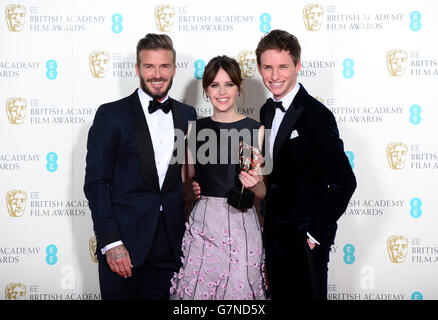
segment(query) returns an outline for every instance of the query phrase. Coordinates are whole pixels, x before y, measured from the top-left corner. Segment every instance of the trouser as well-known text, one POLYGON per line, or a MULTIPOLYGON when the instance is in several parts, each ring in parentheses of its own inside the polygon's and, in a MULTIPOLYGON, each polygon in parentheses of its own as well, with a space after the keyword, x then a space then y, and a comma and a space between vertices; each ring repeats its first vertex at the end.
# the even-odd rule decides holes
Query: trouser
POLYGON ((105 259, 99 262, 99 277, 102 299, 105 300, 168 300, 169 296, 169 290, 171 285, 170 281, 174 273, 177 272, 179 267, 172 253, 164 220, 163 215, 161 213, 149 256, 143 265, 132 269, 132 276, 126 279, 111 271, 105 259))
POLYGON ((325 240, 311 251, 307 243, 306 224, 296 228, 290 228, 290 226, 281 226, 277 228, 273 228, 269 225, 265 225, 264 233, 264 239, 266 258, 266 267, 270 296, 273 301, 286 299, 305 300, 327 300, 327 289, 328 267, 330 248, 334 241, 336 230, 336 223, 325 240))

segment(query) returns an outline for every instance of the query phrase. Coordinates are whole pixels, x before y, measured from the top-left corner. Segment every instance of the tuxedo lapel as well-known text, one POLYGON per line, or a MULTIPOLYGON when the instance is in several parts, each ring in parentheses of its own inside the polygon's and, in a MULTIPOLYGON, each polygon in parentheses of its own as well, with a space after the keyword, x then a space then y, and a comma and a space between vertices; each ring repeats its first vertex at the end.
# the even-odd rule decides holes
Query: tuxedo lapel
MULTIPOLYGON (((169 187, 173 186, 175 181, 181 174, 181 168, 179 164, 171 160, 171 164, 169 164, 163 184, 162 189, 163 192, 167 190, 169 187)), ((179 130, 185 133, 186 133, 186 129, 180 112, 176 101, 172 99, 172 104, 171 109, 174 127, 174 131, 179 130)), ((172 155, 172 159, 177 156, 176 154, 178 149, 174 147, 172 155)), ((174 143, 176 140, 176 134, 174 137, 174 143)))
POLYGON ((263 109, 263 114, 261 114, 261 123, 264 125, 266 129, 271 129, 274 116, 275 116, 275 109, 271 108, 266 103, 263 109))
POLYGON ((265 137, 263 140, 263 144, 262 148, 264 156, 267 157, 271 158, 269 150, 270 150, 270 137, 273 119, 275 115, 275 110, 269 106, 266 102, 261 108, 260 111, 260 121, 262 125, 264 125, 265 129, 269 129, 265 131, 265 137))
POLYGON ((160 192, 158 175, 155 162, 153 146, 149 130, 146 119, 137 91, 131 96, 130 106, 134 124, 134 128, 136 133, 138 145, 138 151, 141 171, 144 183, 155 191, 160 192))
POLYGON ((275 164, 282 146, 286 140, 291 129, 294 125, 303 110, 304 105, 303 102, 304 98, 307 93, 303 86, 300 86, 300 88, 288 109, 281 123, 275 139, 273 151, 273 160, 275 164))

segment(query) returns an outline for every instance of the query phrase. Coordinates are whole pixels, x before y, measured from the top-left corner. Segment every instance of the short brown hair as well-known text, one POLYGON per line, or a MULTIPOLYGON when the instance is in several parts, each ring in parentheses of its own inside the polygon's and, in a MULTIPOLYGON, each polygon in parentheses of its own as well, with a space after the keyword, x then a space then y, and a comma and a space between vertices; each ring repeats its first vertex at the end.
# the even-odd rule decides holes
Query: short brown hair
POLYGON ((221 56, 217 56, 211 59, 206 66, 204 71, 202 81, 202 85, 205 92, 206 88, 213 82, 219 70, 222 69, 228 74, 232 82, 238 87, 240 92, 242 88, 242 83, 243 79, 242 78, 240 66, 236 60, 227 56, 223 55, 221 56))
POLYGON ((297 38, 293 35, 288 32, 283 30, 275 29, 270 32, 263 37, 259 42, 256 51, 257 63, 260 67, 260 62, 261 56, 265 51, 270 49, 279 50, 284 50, 289 52, 296 66, 301 58, 301 47, 297 38))
POLYGON ((140 60, 139 55, 141 50, 155 50, 159 49, 170 50, 173 55, 173 62, 175 65, 176 59, 176 52, 173 47, 173 43, 171 39, 168 35, 164 34, 156 34, 148 33, 144 38, 140 39, 137 45, 137 49, 136 53, 137 57, 137 65, 140 66, 140 60))

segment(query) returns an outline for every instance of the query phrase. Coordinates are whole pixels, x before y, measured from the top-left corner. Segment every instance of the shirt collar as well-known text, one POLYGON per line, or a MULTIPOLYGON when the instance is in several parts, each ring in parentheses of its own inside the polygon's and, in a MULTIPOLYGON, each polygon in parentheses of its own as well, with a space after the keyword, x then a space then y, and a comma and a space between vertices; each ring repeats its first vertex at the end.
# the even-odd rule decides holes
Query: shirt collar
POLYGON ((279 100, 275 100, 277 99, 273 98, 274 101, 281 101, 283 106, 285 109, 287 111, 298 91, 299 91, 300 85, 297 81, 295 85, 293 88, 289 93, 279 100))

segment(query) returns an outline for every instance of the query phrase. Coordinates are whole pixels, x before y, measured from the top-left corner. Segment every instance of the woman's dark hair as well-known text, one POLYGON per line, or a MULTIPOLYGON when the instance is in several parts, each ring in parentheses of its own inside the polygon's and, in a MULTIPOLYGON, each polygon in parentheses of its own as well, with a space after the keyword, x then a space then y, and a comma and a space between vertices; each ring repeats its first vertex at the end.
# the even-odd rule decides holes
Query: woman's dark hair
POLYGON ((202 85, 205 92, 206 88, 213 82, 219 70, 222 69, 228 74, 232 82, 238 87, 240 92, 242 88, 242 83, 243 79, 242 78, 240 66, 236 60, 227 56, 223 55, 221 56, 217 56, 211 59, 206 66, 204 71, 202 81, 202 85))

